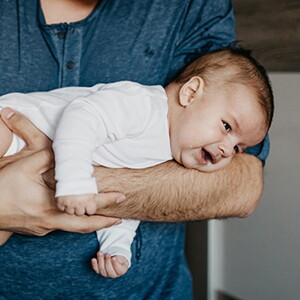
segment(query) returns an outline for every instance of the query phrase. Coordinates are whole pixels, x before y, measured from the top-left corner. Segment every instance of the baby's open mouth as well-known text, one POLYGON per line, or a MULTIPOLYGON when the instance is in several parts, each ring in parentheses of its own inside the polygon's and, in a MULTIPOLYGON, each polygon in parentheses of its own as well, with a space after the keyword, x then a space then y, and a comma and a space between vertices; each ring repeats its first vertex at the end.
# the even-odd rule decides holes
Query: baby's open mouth
POLYGON ((213 158, 210 153, 203 148, 201 150, 200 157, 201 155, 200 163, 204 165, 211 165, 213 162, 213 158))

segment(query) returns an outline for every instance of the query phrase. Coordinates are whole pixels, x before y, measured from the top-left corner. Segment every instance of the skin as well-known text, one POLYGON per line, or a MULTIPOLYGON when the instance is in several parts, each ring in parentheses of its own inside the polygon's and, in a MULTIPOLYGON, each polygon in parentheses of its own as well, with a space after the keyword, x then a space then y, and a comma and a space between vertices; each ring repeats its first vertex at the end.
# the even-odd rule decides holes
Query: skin
POLYGON ((117 255, 112 257, 108 254, 104 254, 103 252, 99 251, 97 254, 97 258, 92 258, 91 263, 93 270, 98 274, 100 274, 105 277, 116 278, 125 274, 127 271, 129 267, 129 263, 125 257, 120 255, 117 255))
POLYGON ((55 24, 64 22, 69 23, 78 21, 82 20, 88 16, 93 10, 97 4, 98 0, 46 0, 40 0, 41 5, 44 15, 47 24, 55 24))
POLYGON ((13 135, 11 130, 6 126, 2 120, 1 118, 0 121, 0 134, 1 138, 0 149, 0 157, 1 157, 6 153, 7 153, 9 146, 12 142, 13 135))

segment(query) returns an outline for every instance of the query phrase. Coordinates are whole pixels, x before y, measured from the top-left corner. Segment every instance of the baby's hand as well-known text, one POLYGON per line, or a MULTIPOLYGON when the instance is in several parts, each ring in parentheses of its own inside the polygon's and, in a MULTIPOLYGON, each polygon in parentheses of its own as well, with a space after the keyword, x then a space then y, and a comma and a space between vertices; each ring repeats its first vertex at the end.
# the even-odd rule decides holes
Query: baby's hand
POLYGON ((92 266, 92 267, 97 274, 100 274, 105 277, 116 278, 126 273, 129 267, 129 263, 128 261, 124 256, 120 255, 116 255, 112 257, 108 254, 104 254, 103 252, 99 251, 97 254, 97 258, 92 258, 91 262, 92 266))
POLYGON ((83 194, 81 195, 73 195, 63 196, 57 197, 57 207, 62 211, 72 215, 74 214, 78 216, 81 216, 85 214, 90 215, 95 214, 97 209, 96 202, 96 198, 94 194, 83 194))

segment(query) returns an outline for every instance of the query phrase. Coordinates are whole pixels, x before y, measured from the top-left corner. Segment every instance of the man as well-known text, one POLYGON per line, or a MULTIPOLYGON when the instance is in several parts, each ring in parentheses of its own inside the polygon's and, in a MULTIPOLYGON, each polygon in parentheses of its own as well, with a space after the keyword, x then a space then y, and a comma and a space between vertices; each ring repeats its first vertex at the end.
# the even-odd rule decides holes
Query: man
MULTIPOLYGON (((192 299, 191 280, 183 253, 184 237, 184 225, 180 223, 159 223, 233 216, 246 216, 254 210, 262 189, 262 164, 256 157, 244 154, 237 155, 228 168, 217 173, 205 174, 182 168, 173 162, 143 170, 102 169, 99 173, 95 169, 100 191, 119 191, 126 195, 126 200, 114 206, 121 194, 99 194, 99 213, 111 216, 139 219, 156 223, 142 222, 134 242, 132 267, 126 276, 111 280, 95 275, 88 264, 97 251, 97 241, 94 233, 84 235, 59 231, 52 232, 44 237, 31 237, 15 234, 0 250, 0 272, 5 275, 0 278, 0 296, 13 299, 76 299, 80 298, 107 299, 192 299)), ((146 84, 166 84, 189 61, 199 55, 227 45, 235 40, 232 8, 229 1, 174 0, 170 1, 109 1, 33 0, 29 1, 6 1, 1 3, 0 15, 1 21, 0 60, 1 70, 0 93, 48 90, 58 87, 75 85, 90 86, 95 83, 131 80, 146 84)), ((0 228, 14 232, 43 235, 56 229, 78 232, 90 232, 103 226, 111 225, 116 219, 97 216, 74 217, 58 212, 53 201, 53 192, 44 185, 41 176, 51 165, 49 141, 32 127, 29 122, 17 113, 7 110, 2 113, 6 123, 28 142, 28 147, 14 157, 1 160, 2 168, 0 172, 0 228)))

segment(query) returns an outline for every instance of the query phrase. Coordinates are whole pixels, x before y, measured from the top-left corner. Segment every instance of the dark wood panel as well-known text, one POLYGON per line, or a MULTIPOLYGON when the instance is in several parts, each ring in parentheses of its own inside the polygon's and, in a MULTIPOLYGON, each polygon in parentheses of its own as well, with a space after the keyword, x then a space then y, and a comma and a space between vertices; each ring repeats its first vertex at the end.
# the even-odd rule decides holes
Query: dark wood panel
POLYGON ((207 300, 208 282, 207 274, 208 264, 208 246, 207 242, 208 236, 208 221, 198 221, 196 222, 187 222, 186 245, 186 254, 187 260, 193 279, 193 291, 195 300, 207 300))
POLYGON ((283 1, 275 0, 233 0, 236 19, 236 30, 238 38, 243 46, 249 48, 253 49, 253 55, 266 67, 268 71, 283 71, 300 72, 300 0, 287 0, 283 1))

